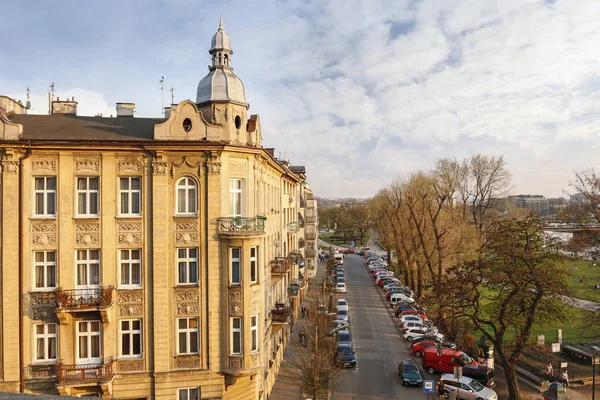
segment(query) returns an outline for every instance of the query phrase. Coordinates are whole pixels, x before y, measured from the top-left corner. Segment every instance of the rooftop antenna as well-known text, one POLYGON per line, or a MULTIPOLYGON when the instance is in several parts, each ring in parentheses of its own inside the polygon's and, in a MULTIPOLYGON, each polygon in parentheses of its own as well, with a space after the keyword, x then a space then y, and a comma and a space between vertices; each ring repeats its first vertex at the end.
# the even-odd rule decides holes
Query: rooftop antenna
POLYGON ((26 92, 26 108, 27 110, 31 109, 30 94, 30 89, 31 88, 27 87, 26 92))
POLYGON ((54 100, 55 85, 53 81, 49 87, 50 90, 48 96, 49 102, 48 107, 49 105, 49 109, 48 114, 51 115, 52 113, 52 103, 54 100))
POLYGON ((171 96, 171 105, 175 104, 174 103, 174 89, 173 86, 170 90, 171 96))
POLYGON ((163 114, 164 116, 164 76, 161 76, 160 84, 161 94, 161 111, 163 114))

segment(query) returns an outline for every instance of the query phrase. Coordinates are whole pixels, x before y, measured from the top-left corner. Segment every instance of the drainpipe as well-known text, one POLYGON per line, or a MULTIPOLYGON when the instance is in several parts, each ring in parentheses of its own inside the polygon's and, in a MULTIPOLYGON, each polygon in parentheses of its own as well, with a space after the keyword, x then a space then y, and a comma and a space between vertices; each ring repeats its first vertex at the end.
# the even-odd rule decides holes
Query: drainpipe
POLYGON ((23 251, 22 226, 24 222, 23 213, 23 195, 23 161, 31 155, 31 147, 29 142, 27 145, 26 153, 19 158, 19 182, 18 193, 19 197, 18 206, 19 223, 18 228, 18 246, 19 256, 18 267, 19 305, 18 309, 19 315, 19 343, 20 383, 20 392, 24 393, 25 376, 24 375, 24 355, 23 332, 23 261, 23 251))

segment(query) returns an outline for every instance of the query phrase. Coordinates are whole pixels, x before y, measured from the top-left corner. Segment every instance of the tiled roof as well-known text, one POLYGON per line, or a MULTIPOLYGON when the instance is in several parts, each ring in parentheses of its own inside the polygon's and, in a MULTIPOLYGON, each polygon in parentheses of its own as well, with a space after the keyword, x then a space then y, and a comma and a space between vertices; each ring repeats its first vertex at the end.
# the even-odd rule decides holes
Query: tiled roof
POLYGON ((157 118, 115 117, 111 118, 101 117, 89 117, 66 114, 42 115, 34 115, 14 114, 8 117, 13 122, 23 125, 23 135, 20 140, 65 140, 116 141, 143 141, 152 140, 154 136, 154 125, 165 121, 165 119, 157 118))

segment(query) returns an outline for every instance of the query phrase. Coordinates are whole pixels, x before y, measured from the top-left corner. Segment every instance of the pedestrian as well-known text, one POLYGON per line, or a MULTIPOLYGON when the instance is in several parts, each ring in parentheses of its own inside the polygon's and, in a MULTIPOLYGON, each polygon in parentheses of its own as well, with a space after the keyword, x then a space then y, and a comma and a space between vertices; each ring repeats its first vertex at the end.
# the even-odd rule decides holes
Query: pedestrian
POLYGON ((445 398, 446 392, 446 388, 444 382, 440 380, 438 383, 438 392, 439 398, 440 400, 444 400, 445 398))
POLYGON ((298 335, 298 339, 301 345, 305 344, 304 343, 304 336, 305 336, 303 331, 300 331, 298 335))
POLYGON ((580 276, 579 282, 581 287, 582 285, 583 287, 584 280, 583 276, 580 276))
POLYGON ((569 381, 567 369, 564 369, 561 375, 561 379, 563 387, 565 387, 565 388, 569 386, 569 381))
POLYGON ((545 374, 547 378, 548 381, 551 382, 553 378, 554 373, 552 364, 549 361, 545 368, 545 374))

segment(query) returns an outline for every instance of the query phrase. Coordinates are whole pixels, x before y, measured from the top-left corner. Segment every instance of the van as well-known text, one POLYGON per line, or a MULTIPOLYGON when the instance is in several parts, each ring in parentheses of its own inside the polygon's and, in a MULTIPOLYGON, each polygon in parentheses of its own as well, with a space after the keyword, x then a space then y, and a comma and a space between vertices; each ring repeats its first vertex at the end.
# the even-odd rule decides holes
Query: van
POLYGON ((441 357, 438 353, 438 347, 429 347, 423 353, 423 366, 426 371, 431 374, 438 373, 454 373, 454 367, 472 365, 476 366, 478 364, 474 360, 462 351, 452 349, 442 348, 441 357))
POLYGON ((390 296, 390 306, 393 307, 397 305, 398 303, 402 302, 409 303, 414 302, 414 300, 401 293, 395 293, 390 296))
POLYGON ((341 253, 336 253, 334 254, 334 258, 337 262, 338 260, 343 262, 344 255, 341 253))
POLYGON ((463 368, 463 375, 471 378, 477 381, 483 385, 490 388, 494 388, 496 385, 494 378, 494 370, 485 366, 475 366, 469 365, 464 367, 463 368))

